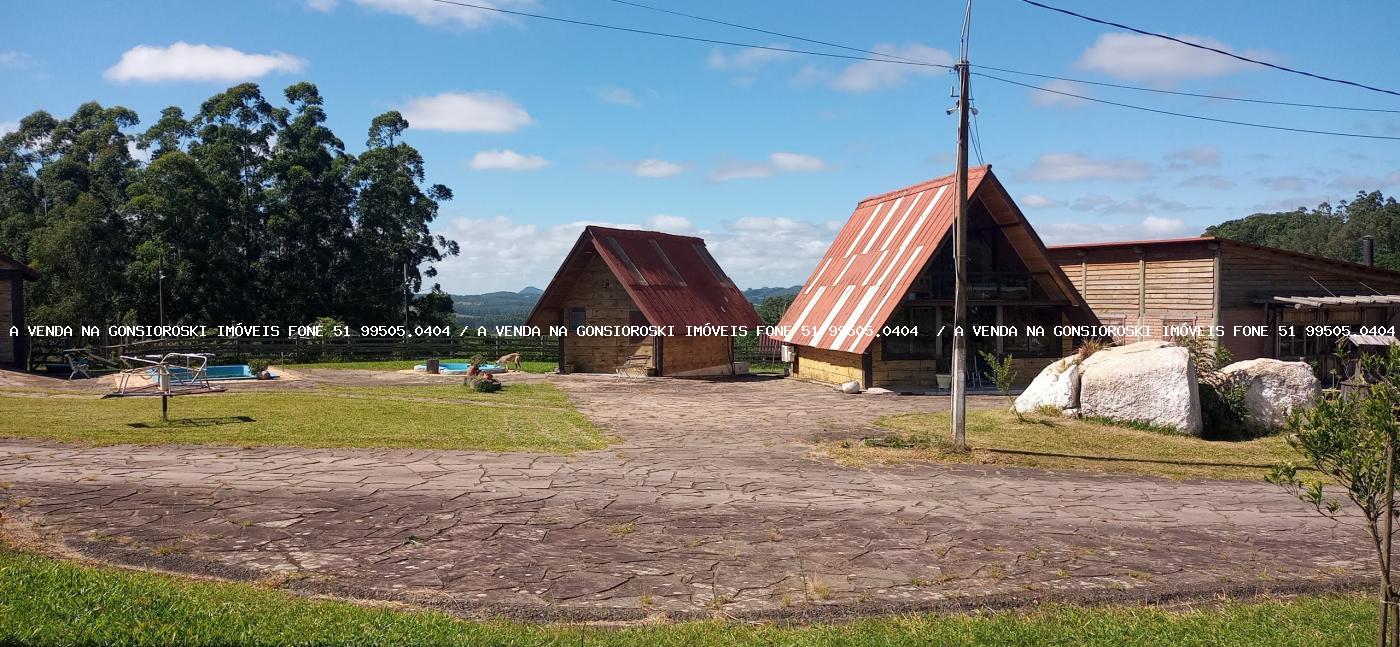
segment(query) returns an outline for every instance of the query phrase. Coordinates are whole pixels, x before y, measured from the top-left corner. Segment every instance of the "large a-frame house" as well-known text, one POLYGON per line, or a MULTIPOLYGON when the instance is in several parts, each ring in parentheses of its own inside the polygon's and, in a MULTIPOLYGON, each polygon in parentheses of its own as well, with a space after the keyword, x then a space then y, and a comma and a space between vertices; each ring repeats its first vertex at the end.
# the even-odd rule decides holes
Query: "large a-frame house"
MULTIPOLYGON (((955 207, 955 177, 950 175, 864 200, 857 207, 783 317, 777 339, 792 347, 793 373, 797 377, 832 383, 859 381, 864 388, 925 389, 936 386, 937 375, 950 373, 953 291, 952 225, 955 207)), ((1031 380, 1043 366, 1072 352, 1072 339, 1056 335, 1054 327, 1091 318, 1060 266, 1048 259, 1046 248, 988 165, 969 170, 970 213, 968 243, 969 325, 1002 325, 1021 334, 968 335, 972 367, 981 366, 980 351, 1012 356, 1022 383, 1031 380), (1023 334, 1038 327, 1044 334, 1023 334)))

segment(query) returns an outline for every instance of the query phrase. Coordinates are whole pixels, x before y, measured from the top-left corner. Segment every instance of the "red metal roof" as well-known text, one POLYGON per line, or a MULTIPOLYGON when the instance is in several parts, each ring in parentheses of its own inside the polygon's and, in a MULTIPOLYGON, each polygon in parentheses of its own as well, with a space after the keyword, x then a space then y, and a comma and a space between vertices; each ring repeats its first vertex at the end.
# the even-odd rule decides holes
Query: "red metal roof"
MULTIPOLYGON (((955 208, 955 176, 950 175, 861 201, 779 323, 782 342, 853 353, 863 353, 875 336, 861 333, 862 328, 877 331, 890 317, 920 271, 929 262, 951 226, 955 208)), ((991 170, 985 166, 969 169, 968 191, 971 196, 991 170)))
POLYGON ((728 277, 709 253, 702 238, 649 231, 587 226, 527 319, 527 323, 539 325, 535 318, 550 308, 557 308, 587 254, 596 252, 653 326, 675 326, 675 334, 684 334, 686 326, 761 326, 762 321, 752 305, 728 277))

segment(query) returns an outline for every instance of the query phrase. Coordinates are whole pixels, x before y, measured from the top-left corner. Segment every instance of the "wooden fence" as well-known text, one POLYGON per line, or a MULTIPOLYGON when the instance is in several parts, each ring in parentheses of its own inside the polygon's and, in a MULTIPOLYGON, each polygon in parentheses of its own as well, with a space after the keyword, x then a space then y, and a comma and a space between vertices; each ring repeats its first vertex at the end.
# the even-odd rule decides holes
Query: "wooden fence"
MULTIPOLYGON (((254 359, 277 363, 347 362, 406 359, 451 358, 468 359, 478 354, 490 361, 509 353, 518 352, 524 361, 558 362, 558 338, 545 336, 469 336, 420 338, 346 337, 293 339, 283 338, 253 338, 201 337, 166 339, 132 339, 112 340, 106 344, 76 345, 72 339, 31 337, 29 370, 41 370, 49 366, 68 366, 64 351, 76 346, 85 348, 94 354, 114 362, 122 355, 135 356, 160 355, 171 352, 212 353, 215 363, 246 363, 254 359)), ((771 349, 759 347, 754 337, 735 337, 735 360, 769 368, 779 360, 771 349)))

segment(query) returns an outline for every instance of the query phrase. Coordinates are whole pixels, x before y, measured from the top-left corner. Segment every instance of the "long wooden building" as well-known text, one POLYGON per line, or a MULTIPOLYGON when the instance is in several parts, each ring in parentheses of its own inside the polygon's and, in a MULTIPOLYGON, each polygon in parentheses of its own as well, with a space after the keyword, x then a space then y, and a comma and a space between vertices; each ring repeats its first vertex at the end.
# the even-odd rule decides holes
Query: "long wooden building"
MULTIPOLYGON (((1329 374, 1336 340, 1347 333, 1385 334, 1400 325, 1400 272, 1213 237, 1044 246, 989 166, 971 169, 969 176, 969 327, 1002 325, 994 335, 980 335, 968 330, 969 366, 974 386, 986 386, 988 370, 981 354, 1012 355, 1020 383, 1028 382, 1048 363, 1066 355, 1089 336, 1124 342, 1198 335, 1225 346, 1236 360, 1264 357, 1310 361, 1324 377, 1329 374), (1083 330, 1124 332, 1120 334, 1081 334, 1083 330), (1044 335, 1024 334, 1028 327, 1038 327, 1044 335)), ((794 376, 829 383, 859 382, 864 388, 929 389, 950 371, 953 282, 952 266, 953 175, 862 200, 783 316, 777 340, 789 347, 794 376), (902 334, 916 327, 920 335, 902 334)))
POLYGON ((1235 359, 1268 358, 1312 361, 1325 376, 1340 330, 1385 329, 1400 325, 1400 272, 1377 267, 1213 237, 1117 242, 1051 246, 1049 254, 1103 325, 1146 326, 1147 335, 1122 341, 1171 338, 1174 332, 1196 327, 1208 328, 1235 359))

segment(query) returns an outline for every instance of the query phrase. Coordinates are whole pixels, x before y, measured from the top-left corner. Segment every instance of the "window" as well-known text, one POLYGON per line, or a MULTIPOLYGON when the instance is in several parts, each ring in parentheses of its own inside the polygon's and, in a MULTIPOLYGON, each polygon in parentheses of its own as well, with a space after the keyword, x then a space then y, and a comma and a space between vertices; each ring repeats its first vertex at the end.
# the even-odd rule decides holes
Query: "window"
POLYGON ((1058 308, 1046 307, 1002 306, 1002 325, 1013 328, 1014 334, 1002 338, 1002 354, 1012 354, 1018 357, 1058 357, 1062 356, 1060 338, 1054 335, 1054 327, 1060 323, 1060 312, 1058 308), (1033 328, 1037 326, 1041 328, 1039 335, 1030 334, 1033 328))
POLYGON ((587 325, 587 318, 586 309, 582 307, 574 307, 569 312, 569 326, 572 331, 572 334, 577 335, 581 334, 581 328, 587 325))
POLYGON ((893 330, 901 328, 911 329, 909 335, 887 335, 882 337, 882 347, 883 357, 887 359, 934 359, 937 355, 938 316, 936 308, 928 307, 901 308, 895 312, 886 323, 887 329, 893 330))

